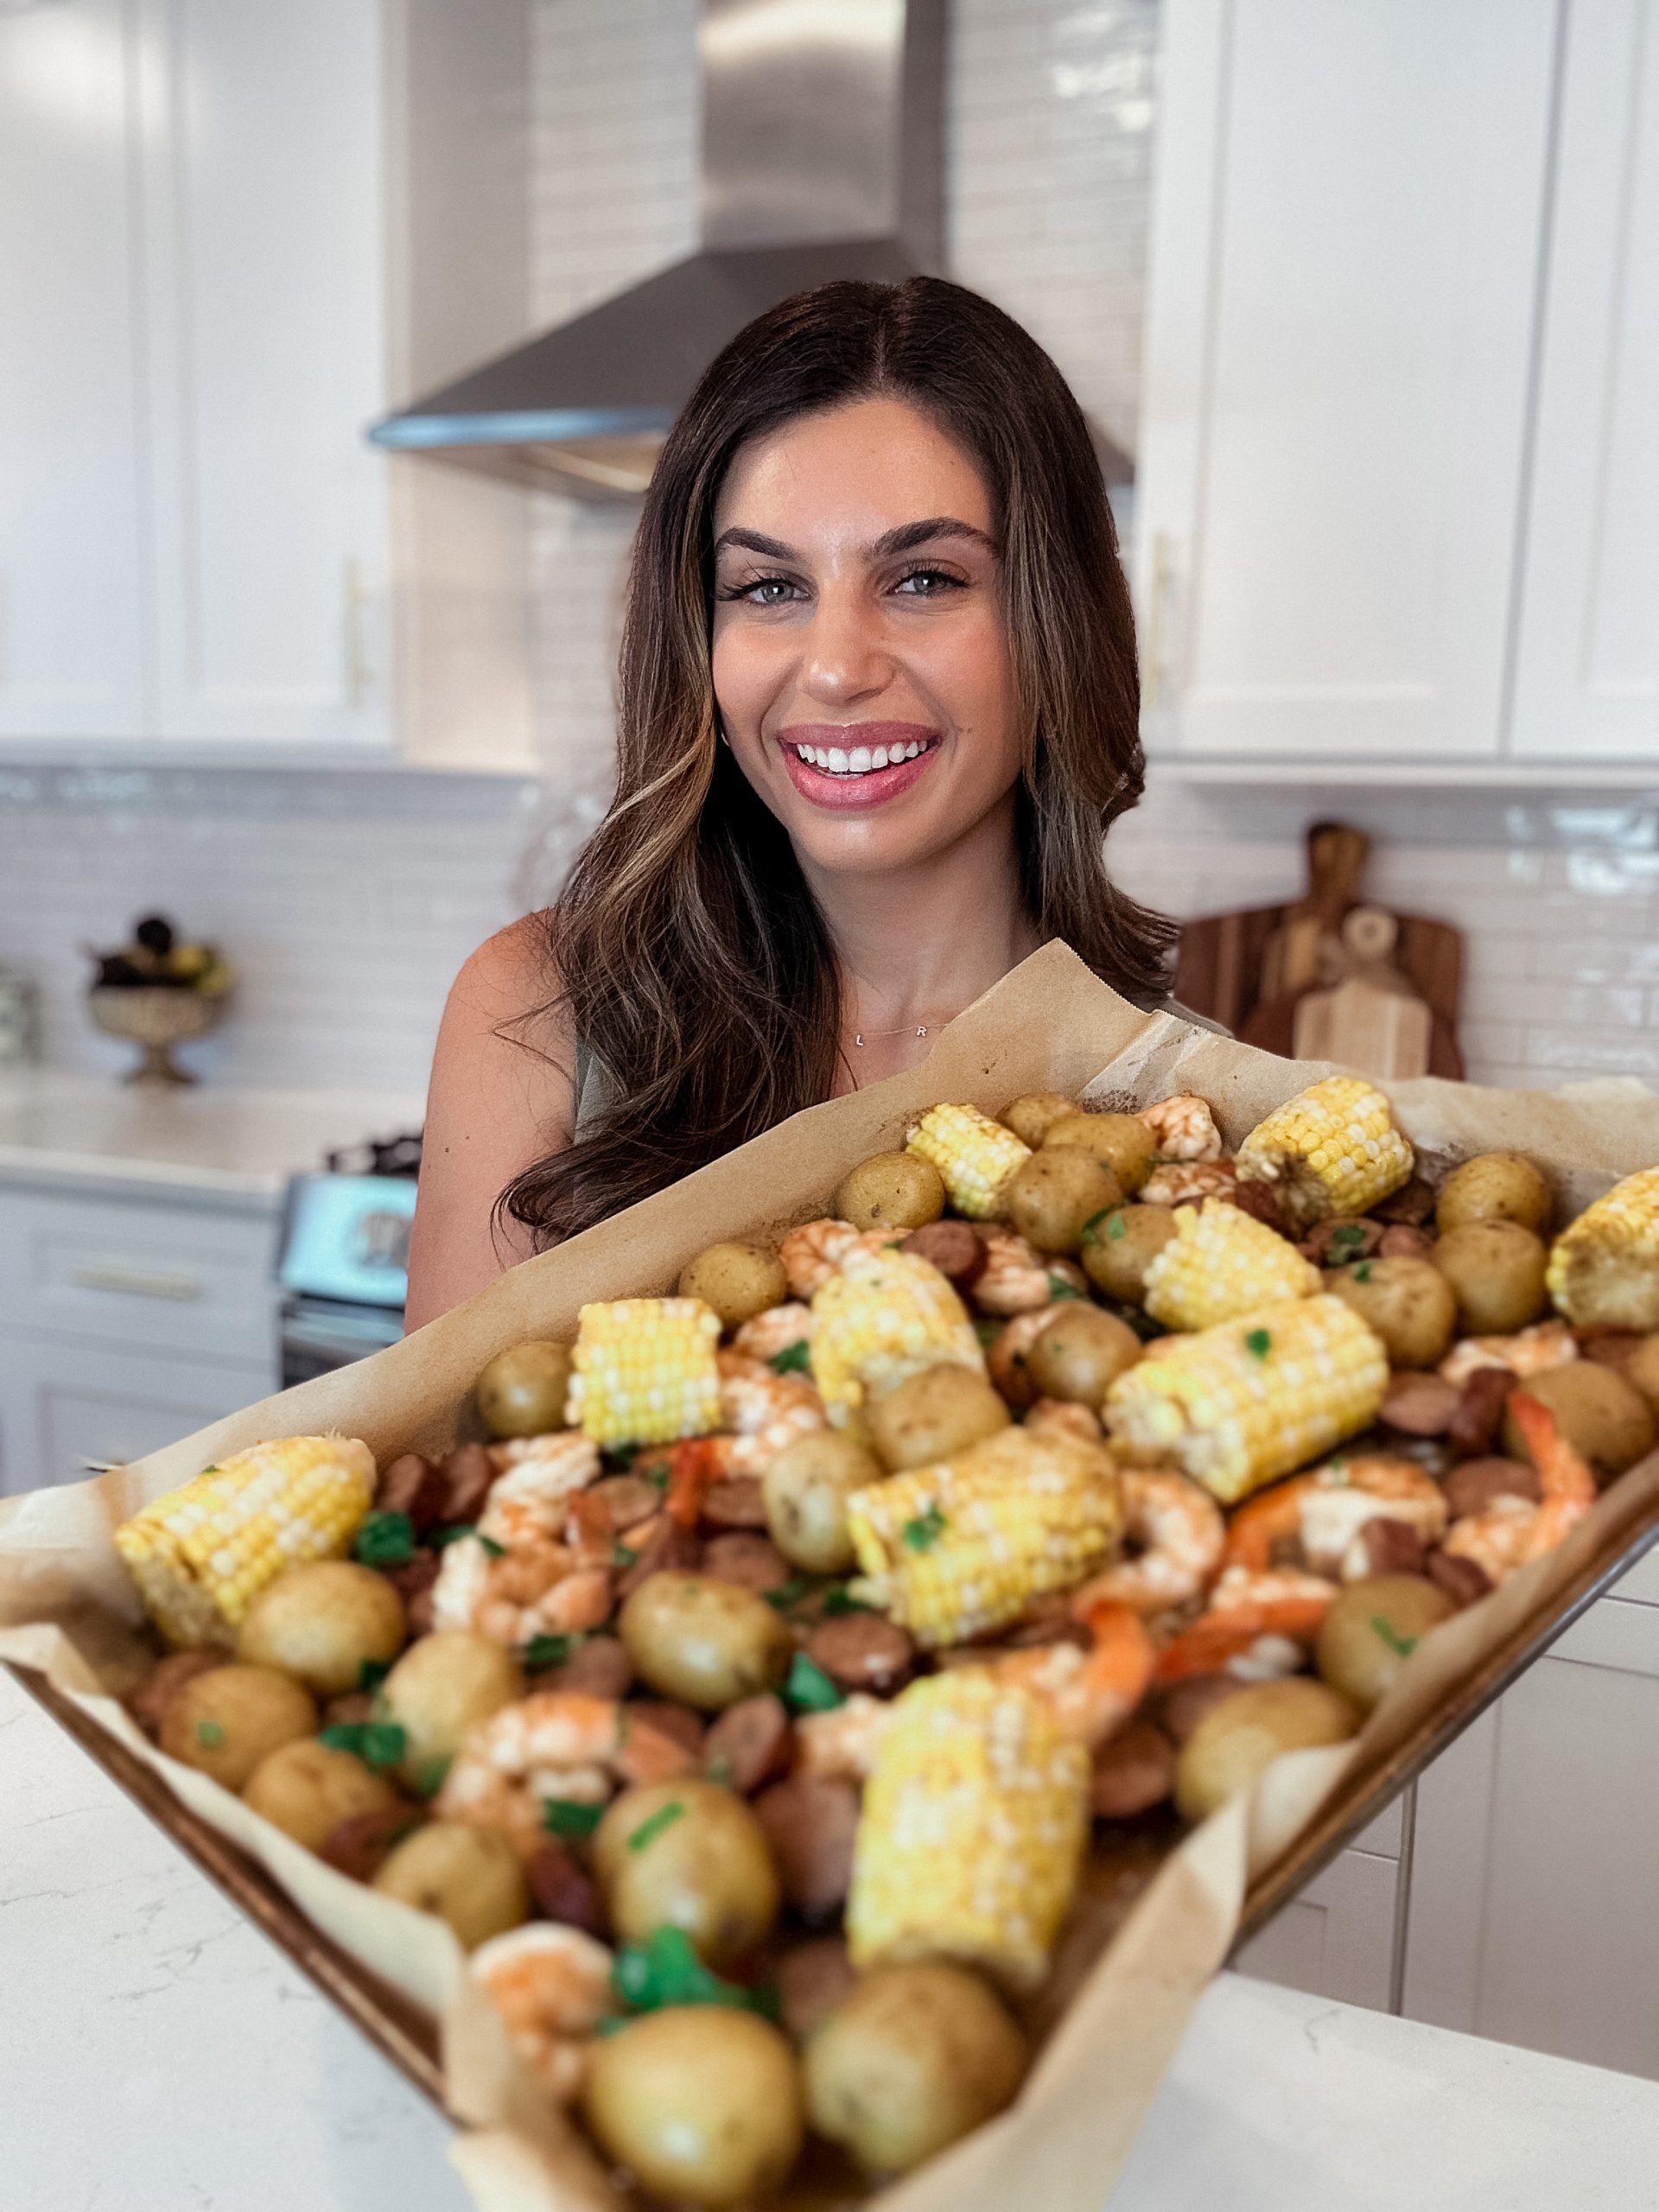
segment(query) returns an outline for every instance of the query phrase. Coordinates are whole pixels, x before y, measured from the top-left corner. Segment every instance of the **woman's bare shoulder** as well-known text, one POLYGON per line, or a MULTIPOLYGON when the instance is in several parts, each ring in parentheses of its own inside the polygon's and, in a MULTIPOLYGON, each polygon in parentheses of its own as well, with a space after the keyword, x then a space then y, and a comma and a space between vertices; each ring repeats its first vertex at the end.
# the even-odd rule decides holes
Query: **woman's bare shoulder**
POLYGON ((574 1117, 574 1043, 561 1010, 543 917, 531 914, 498 932, 468 957, 449 989, 434 1057, 429 1094, 419 1197, 410 1245, 408 1325, 416 1326, 480 1289, 503 1268, 528 1255, 530 1240, 515 1224, 498 1224, 494 1207, 501 1192, 525 1166, 569 1143, 574 1117))

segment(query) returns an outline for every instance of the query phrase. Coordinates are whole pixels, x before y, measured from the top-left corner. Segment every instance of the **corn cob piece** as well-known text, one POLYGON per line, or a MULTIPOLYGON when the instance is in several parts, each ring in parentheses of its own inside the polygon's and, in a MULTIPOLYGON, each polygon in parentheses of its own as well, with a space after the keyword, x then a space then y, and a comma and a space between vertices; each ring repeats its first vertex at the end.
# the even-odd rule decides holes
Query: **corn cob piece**
POLYGON ((958 1212, 974 1220, 995 1217, 1001 1186, 1031 1154, 1031 1148, 1009 1129, 969 1105, 944 1103, 927 1111, 907 1141, 907 1150, 930 1161, 939 1171, 951 1203, 958 1212))
POLYGON ((1167 1329, 1198 1332, 1255 1308, 1315 1294, 1320 1288, 1320 1274, 1288 1241, 1227 1201, 1211 1198, 1198 1210, 1184 1205, 1175 1211, 1176 1235, 1158 1252, 1146 1271, 1145 1310, 1167 1329))
POLYGON ((1277 1186, 1286 1219, 1300 1235, 1332 1215, 1360 1215, 1409 1179, 1415 1161, 1410 1145, 1395 1124, 1389 1100, 1380 1090, 1358 1077, 1336 1076, 1322 1079, 1269 1115, 1245 1140, 1236 1158, 1239 1179, 1266 1181, 1277 1186))
POLYGON ((1343 1300, 1324 1294, 1258 1309, 1198 1334, 1163 1340, 1109 1389, 1104 1415, 1110 1441, 1136 1459, 1173 1463, 1201 1483, 1225 1506, 1310 1460, 1369 1425, 1380 1407, 1389 1377, 1389 1358, 1381 1341, 1343 1300))
POLYGON ((1629 1175, 1580 1215, 1555 1240, 1549 1259, 1546 1282, 1555 1306, 1573 1325, 1649 1332, 1659 1330, 1659 1166, 1629 1175))
POLYGON ((950 1363, 984 1373, 984 1353, 963 1306, 948 1279, 919 1255, 885 1248, 878 1252, 853 1250, 813 1295, 809 1358, 814 1380, 835 1426, 857 1429, 864 1403, 928 1366, 950 1363))
POLYGON ((1063 1433, 1008 1428, 935 1465, 915 1470, 855 1492, 848 1501, 849 1529, 868 1591, 926 1648, 945 1646, 1016 1618, 1038 1596, 1077 1584, 1109 1556, 1122 1534, 1122 1510, 1117 1475, 1103 1447, 1063 1433))
POLYGON ((987 1669, 966 1668, 922 1679, 900 1695, 878 1745, 857 1832, 846 1927, 856 1967, 925 1957, 950 1956, 981 1967, 1013 1991, 1039 1983, 1075 1887, 1087 1835, 1088 1752, 1062 1735, 1042 1700, 1027 1689, 998 1682, 987 1669))
POLYGON ((721 1325, 714 1310, 696 1298, 633 1299, 586 1305, 580 1309, 567 1417, 601 1447, 671 1442, 711 1433, 721 1424, 719 1376, 715 1354, 721 1325))
POLYGON ((115 1530, 113 1541, 133 1577, 146 1610, 171 1646, 233 1645, 237 1629, 254 1597, 289 1565, 344 1555, 370 1508, 376 1478, 375 1461, 364 1442, 342 1437, 302 1437, 253 1446, 151 1503, 115 1530))

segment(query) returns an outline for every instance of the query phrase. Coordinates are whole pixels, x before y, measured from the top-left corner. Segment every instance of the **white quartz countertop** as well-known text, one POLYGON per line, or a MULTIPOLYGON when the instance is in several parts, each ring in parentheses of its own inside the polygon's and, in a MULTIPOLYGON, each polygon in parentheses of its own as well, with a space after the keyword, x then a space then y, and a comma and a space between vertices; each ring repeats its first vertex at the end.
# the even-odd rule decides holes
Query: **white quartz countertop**
MULTIPOLYGON (((27 2212, 465 2212, 467 2197, 444 2160, 448 2126, 233 1909, 0 1669, 0 2203, 27 2212)), ((1208 1993, 1116 2191, 1109 2212, 1584 2212, 1659 2208, 1659 2086, 1227 1976, 1208 1993)))
POLYGON ((202 1085, 176 1089, 123 1084, 118 1078, 32 1071, 0 1072, 0 1187, 100 1187, 123 1195, 226 1204, 252 1210, 274 1210, 290 1174, 321 1166, 326 1151, 420 1128, 424 1102, 414 1093, 374 1090, 288 1090, 202 1085))

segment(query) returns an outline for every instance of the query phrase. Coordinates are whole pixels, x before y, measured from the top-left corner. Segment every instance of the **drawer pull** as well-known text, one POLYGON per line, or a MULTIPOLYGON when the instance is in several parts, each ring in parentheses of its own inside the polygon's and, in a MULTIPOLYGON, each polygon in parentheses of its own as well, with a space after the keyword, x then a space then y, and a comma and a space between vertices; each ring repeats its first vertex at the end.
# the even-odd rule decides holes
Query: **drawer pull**
POLYGON ((89 1290, 184 1302, 196 1301, 204 1294, 200 1280, 187 1275, 146 1272, 112 1265, 83 1264, 71 1268, 68 1278, 75 1287, 89 1290))

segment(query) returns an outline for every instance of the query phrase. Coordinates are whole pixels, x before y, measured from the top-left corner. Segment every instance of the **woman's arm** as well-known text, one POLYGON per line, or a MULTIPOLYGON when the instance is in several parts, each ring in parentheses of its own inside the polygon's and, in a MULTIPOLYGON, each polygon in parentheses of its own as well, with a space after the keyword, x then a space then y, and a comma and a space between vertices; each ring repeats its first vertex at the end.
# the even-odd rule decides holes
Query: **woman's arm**
POLYGON ((567 1031, 551 1020, 526 1027, 526 1014, 552 996, 544 940, 535 918, 526 918, 497 934, 468 959, 450 990, 435 1050, 429 1086, 417 1204, 411 1232, 406 1324, 411 1331, 467 1298, 532 1250, 528 1233, 512 1221, 498 1226, 493 1211, 501 1190, 525 1166, 569 1143, 574 1121, 574 1048, 567 1031))

